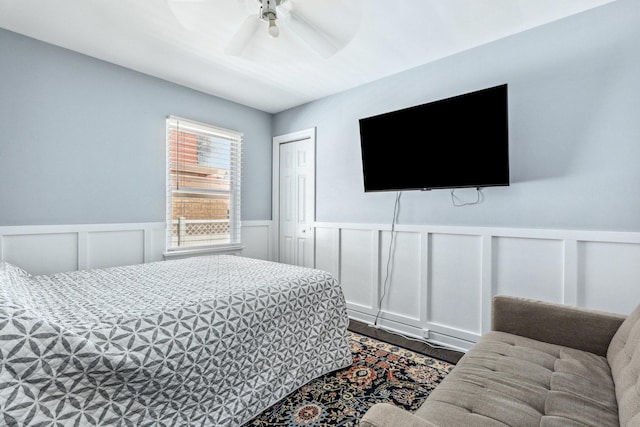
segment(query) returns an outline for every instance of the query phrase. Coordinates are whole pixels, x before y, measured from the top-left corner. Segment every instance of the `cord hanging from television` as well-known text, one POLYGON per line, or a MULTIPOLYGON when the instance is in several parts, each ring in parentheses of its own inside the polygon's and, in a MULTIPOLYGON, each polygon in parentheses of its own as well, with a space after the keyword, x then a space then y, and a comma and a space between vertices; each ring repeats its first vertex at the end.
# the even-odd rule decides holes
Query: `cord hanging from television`
POLYGON ((460 207, 473 205, 481 203, 484 199, 484 194, 481 188, 477 187, 476 190, 477 197, 475 201, 466 202, 459 198, 455 193, 455 189, 452 188, 450 191, 452 203, 454 207, 460 207))
POLYGON ((378 302, 378 310, 374 320, 373 326, 376 327, 380 315, 382 310, 382 306, 387 290, 387 284, 391 274, 393 253, 395 248, 394 244, 395 242, 395 225, 397 222, 399 212, 400 200, 403 192, 397 192, 394 206, 394 210, 393 217, 391 225, 391 231, 390 242, 388 252, 388 256, 386 266, 386 272, 385 277, 382 288, 382 293, 380 298, 378 302))

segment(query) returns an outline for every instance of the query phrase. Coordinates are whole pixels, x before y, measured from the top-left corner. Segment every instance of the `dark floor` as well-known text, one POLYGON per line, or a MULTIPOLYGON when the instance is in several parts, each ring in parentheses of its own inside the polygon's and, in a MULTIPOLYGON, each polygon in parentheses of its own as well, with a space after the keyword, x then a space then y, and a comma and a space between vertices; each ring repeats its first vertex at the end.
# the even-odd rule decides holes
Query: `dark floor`
POLYGON ((465 353, 454 350, 435 347, 424 341, 410 340, 400 335, 378 328, 374 328, 365 323, 350 319, 348 329, 359 334, 364 335, 395 345, 432 357, 440 359, 455 364, 465 353))

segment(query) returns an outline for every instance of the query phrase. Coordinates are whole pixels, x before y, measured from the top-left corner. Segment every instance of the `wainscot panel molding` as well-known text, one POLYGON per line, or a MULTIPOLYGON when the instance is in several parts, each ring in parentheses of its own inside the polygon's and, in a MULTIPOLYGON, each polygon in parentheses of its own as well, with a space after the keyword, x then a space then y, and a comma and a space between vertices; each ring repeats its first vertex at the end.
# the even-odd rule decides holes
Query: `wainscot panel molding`
MULTIPOLYGON (((9 262, 18 266, 33 274, 50 274, 59 272, 163 261, 166 243, 165 222, 144 223, 90 224, 62 225, 9 226, 0 226, 0 260, 9 262)), ((271 256, 271 221, 242 221, 243 256, 269 260, 271 256)))
POLYGON ((160 222, 147 223, 85 224, 60 225, 0 226, 0 259, 16 265, 35 275, 96 268, 102 268, 162 260, 165 246, 165 222, 160 222))
POLYGON ((412 225, 397 225, 388 275, 387 268, 391 230, 390 224, 336 223, 315 222, 316 267, 331 272, 342 284, 350 317, 371 324, 377 319, 378 327, 460 349, 468 349, 480 336, 491 329, 491 299, 498 293, 626 314, 630 313, 640 301, 640 233, 632 232, 412 225))
POLYGON ((242 243, 244 247, 241 253, 242 256, 266 260, 273 260, 272 224, 272 220, 254 220, 250 221, 241 221, 242 243))

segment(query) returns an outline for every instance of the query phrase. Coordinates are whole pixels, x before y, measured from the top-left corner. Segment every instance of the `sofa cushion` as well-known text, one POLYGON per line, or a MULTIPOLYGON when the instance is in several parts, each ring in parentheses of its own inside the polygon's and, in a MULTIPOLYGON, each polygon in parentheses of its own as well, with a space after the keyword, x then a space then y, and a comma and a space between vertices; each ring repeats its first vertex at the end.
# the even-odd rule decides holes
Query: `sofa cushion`
POLYGON ((640 306, 638 306, 622 324, 613 338, 608 349, 607 355, 616 389, 619 411, 620 425, 640 425, 640 306))
POLYGON ((618 426, 618 413, 614 387, 610 369, 606 359, 591 353, 542 342, 502 332, 489 332, 462 358, 456 367, 432 393, 415 415, 425 418, 438 425, 455 426, 561 426, 618 426))

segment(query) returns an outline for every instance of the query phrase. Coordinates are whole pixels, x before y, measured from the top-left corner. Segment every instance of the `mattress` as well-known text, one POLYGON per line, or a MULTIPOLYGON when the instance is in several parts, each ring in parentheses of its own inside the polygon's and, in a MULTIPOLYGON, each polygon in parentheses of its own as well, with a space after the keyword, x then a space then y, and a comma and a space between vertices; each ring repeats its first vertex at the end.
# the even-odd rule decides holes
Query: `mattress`
POLYGON ((32 276, 9 263, 0 264, 0 425, 162 425, 238 426, 246 422, 294 390, 317 377, 350 364, 351 358, 346 332, 348 322, 343 294, 339 285, 328 272, 234 256, 221 255, 40 276, 32 276))

